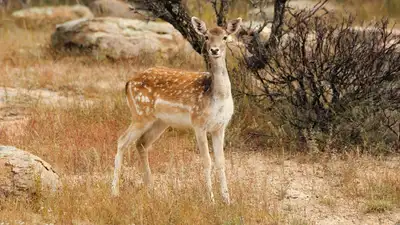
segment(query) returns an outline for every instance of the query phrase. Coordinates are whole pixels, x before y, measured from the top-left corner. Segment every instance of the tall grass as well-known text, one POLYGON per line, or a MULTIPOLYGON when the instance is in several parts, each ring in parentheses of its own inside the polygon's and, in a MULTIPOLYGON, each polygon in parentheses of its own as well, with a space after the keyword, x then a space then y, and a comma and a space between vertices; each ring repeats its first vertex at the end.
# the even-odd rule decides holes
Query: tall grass
POLYGON ((99 102, 89 107, 71 106, 64 109, 54 108, 42 105, 32 105, 34 109, 22 135, 5 134, 0 136, 0 143, 18 147, 41 157, 52 164, 61 175, 64 186, 62 191, 54 196, 43 196, 38 199, 27 199, 10 198, 2 202, 2 207, 5 211, 0 212, 0 221, 32 221, 35 214, 41 223, 52 223, 132 224, 255 224, 276 223, 280 220, 279 213, 274 211, 264 199, 272 198, 268 192, 248 191, 252 184, 256 182, 253 178, 243 181, 233 179, 231 191, 236 202, 229 206, 223 205, 218 196, 216 204, 212 204, 207 197, 201 172, 199 157, 194 151, 195 145, 190 134, 169 130, 155 146, 156 151, 151 152, 150 162, 157 178, 155 190, 148 190, 142 187, 140 176, 140 164, 137 157, 126 155, 126 159, 121 197, 111 199, 110 184, 117 139, 129 123, 129 114, 122 95, 116 95, 109 101, 99 102), (25 211, 25 216, 18 216, 21 210, 25 211), (254 204, 254 202, 265 202, 262 204, 254 204))

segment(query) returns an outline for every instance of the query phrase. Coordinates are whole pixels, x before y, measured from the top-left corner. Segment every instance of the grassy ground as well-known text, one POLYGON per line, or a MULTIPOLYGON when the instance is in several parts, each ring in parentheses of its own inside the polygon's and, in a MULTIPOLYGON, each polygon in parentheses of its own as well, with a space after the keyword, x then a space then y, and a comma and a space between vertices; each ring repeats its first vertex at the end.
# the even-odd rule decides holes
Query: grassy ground
MULTIPOLYGON (((0 144, 14 146, 36 154, 54 166, 62 178, 64 189, 54 196, 38 196, 32 199, 9 198, 0 200, 0 223, 13 224, 134 224, 317 224, 394 224, 400 221, 400 179, 398 175, 399 157, 394 156, 379 158, 356 154, 301 154, 289 152, 284 147, 268 149, 256 145, 253 138, 239 137, 240 141, 228 139, 226 149, 228 183, 233 201, 229 206, 223 205, 218 194, 216 204, 210 203, 206 197, 199 156, 192 132, 169 129, 154 146, 149 156, 155 179, 155 190, 147 190, 142 185, 140 163, 134 150, 126 154, 123 175, 122 193, 119 198, 110 198, 110 185, 117 138, 127 127, 130 121, 123 93, 124 82, 136 71, 154 65, 164 65, 200 70, 204 67, 197 55, 171 57, 168 61, 146 56, 128 61, 115 61, 89 56, 72 56, 56 54, 48 48, 50 31, 27 32, 3 21, 0 27, 0 86, 32 90, 50 90, 65 96, 82 96, 66 106, 58 107, 38 102, 27 96, 12 97, 0 104, 0 111, 14 112, 0 115, 21 114, 16 120, 0 120, 0 144), (80 104, 85 100, 92 100, 91 104, 80 104)), ((218 193, 217 182, 214 193, 218 193)))

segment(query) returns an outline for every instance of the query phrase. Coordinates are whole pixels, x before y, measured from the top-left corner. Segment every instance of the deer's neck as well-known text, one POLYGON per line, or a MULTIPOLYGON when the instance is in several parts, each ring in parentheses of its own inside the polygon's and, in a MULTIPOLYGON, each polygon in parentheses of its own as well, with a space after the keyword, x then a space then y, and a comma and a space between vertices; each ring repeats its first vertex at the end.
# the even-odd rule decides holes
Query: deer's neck
POLYGON ((231 98, 231 85, 229 77, 226 66, 226 62, 224 57, 218 57, 220 58, 212 59, 210 61, 210 72, 212 76, 212 81, 211 88, 212 96, 215 98, 223 99, 227 98, 231 98))

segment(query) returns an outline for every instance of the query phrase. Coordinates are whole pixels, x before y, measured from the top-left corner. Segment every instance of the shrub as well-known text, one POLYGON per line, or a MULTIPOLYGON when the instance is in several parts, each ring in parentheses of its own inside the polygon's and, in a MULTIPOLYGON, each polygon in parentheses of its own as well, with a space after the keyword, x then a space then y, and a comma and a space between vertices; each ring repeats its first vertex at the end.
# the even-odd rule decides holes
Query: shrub
POLYGON ((388 21, 384 20, 372 23, 362 27, 356 27, 353 17, 339 19, 329 14, 310 14, 313 12, 301 11, 297 13, 292 13, 290 18, 285 20, 283 33, 276 48, 262 54, 268 56, 261 62, 265 64, 251 71, 241 72, 255 81, 256 87, 247 88, 241 92, 254 97, 262 108, 270 111, 278 117, 280 125, 285 125, 295 130, 299 139, 319 139, 325 143, 329 140, 341 145, 355 144, 363 146, 367 149, 383 144, 385 150, 398 148, 399 139, 400 103, 400 36, 388 27, 388 21))

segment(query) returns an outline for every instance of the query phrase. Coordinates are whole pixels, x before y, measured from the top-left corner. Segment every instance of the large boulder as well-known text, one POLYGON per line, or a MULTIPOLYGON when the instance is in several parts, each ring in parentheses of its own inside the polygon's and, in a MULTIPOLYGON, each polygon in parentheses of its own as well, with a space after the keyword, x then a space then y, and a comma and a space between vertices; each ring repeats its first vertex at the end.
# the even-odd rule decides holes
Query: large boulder
POLYGON ((53 48, 58 49, 69 49, 74 48, 82 50, 85 52, 91 51, 97 54, 103 54, 114 59, 121 58, 130 58, 138 56, 141 53, 154 53, 159 52, 167 54, 170 53, 175 53, 185 47, 187 42, 182 37, 170 24, 161 22, 147 22, 139 20, 133 20, 120 18, 104 17, 105 18, 82 19, 71 21, 58 25, 51 39, 53 48))
POLYGON ((61 184, 59 176, 49 164, 38 157, 25 151, 16 148, 11 146, 0 146, 0 199, 9 196, 17 196, 30 197, 36 195, 42 195, 46 193, 52 193, 61 188, 61 184))
POLYGON ((60 23, 81 18, 93 18, 93 14, 86 6, 80 5, 76 5, 72 6, 66 6, 44 7, 31 7, 33 8, 19 10, 12 13, 12 16, 16 22, 17 25, 23 28, 31 29, 35 29, 48 28, 55 27, 55 25, 60 23))

